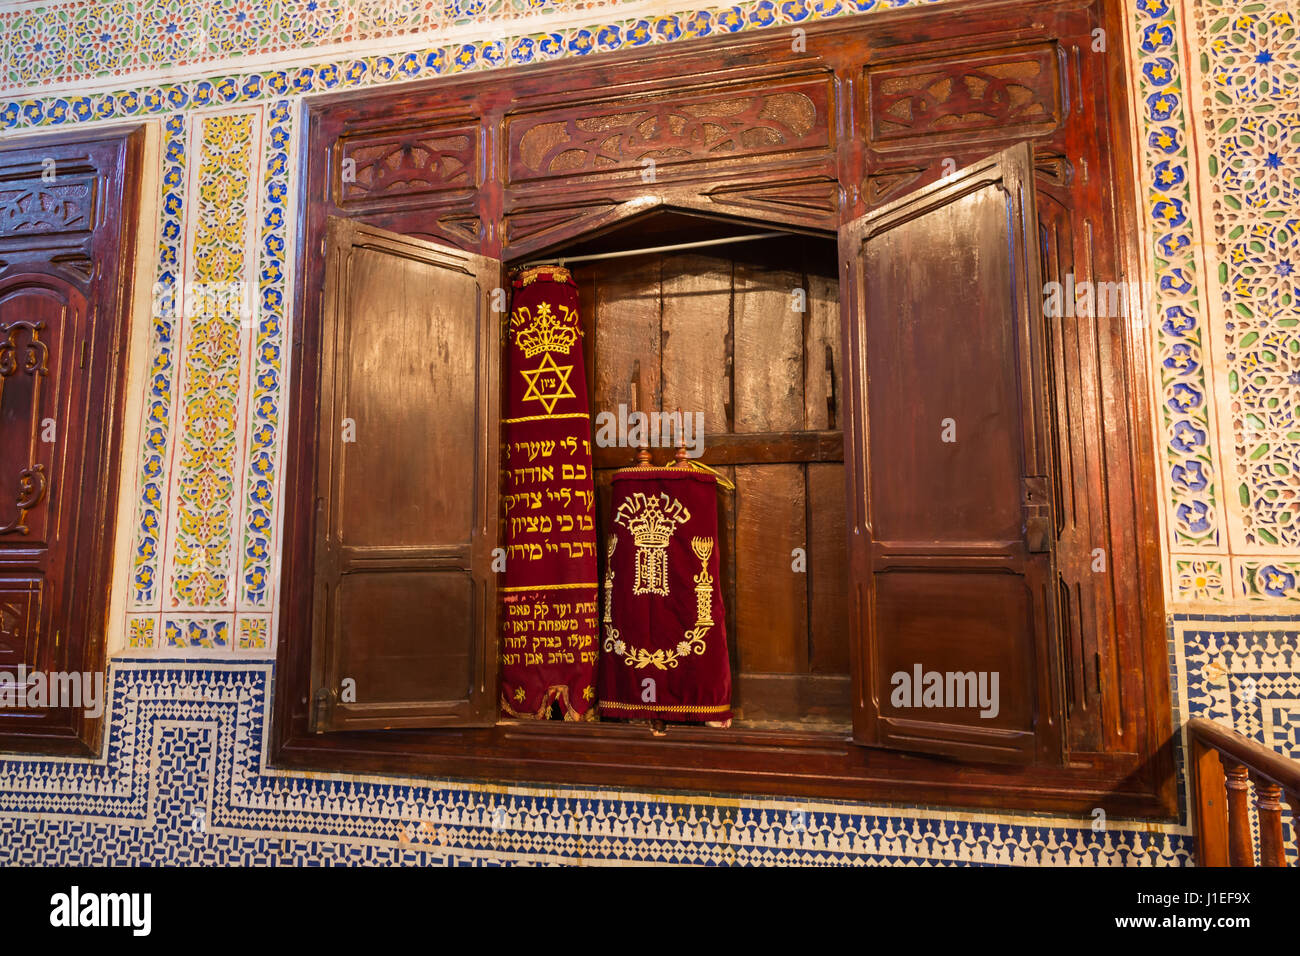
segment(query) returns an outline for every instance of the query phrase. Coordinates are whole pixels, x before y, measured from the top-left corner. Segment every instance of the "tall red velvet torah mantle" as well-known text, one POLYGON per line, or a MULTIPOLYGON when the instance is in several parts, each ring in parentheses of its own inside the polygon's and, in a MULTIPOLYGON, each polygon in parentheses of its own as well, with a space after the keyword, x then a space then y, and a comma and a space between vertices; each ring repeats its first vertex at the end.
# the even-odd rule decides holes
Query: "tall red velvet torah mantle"
POLYGON ((605 602, 599 675, 600 707, 604 717, 707 722, 730 720, 731 684, 720 583, 716 480, 712 475, 684 466, 665 467, 641 466, 620 470, 612 479, 610 531, 606 544, 605 602))
POLYGON ((578 309, 578 290, 566 269, 540 266, 514 277, 509 325, 508 386, 504 437, 506 470, 503 504, 506 548, 501 674, 501 711, 508 717, 546 718, 555 704, 568 721, 596 718, 595 674, 598 630, 597 540, 595 531, 590 422, 578 309))

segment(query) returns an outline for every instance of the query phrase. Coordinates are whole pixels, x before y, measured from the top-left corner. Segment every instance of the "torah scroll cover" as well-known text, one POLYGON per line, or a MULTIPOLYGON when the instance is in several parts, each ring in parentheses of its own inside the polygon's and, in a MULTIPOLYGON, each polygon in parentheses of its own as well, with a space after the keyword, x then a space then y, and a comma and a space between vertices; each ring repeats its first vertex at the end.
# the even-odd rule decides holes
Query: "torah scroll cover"
POLYGON ((514 279, 509 326, 509 378, 504 437, 506 469, 503 504, 506 544, 500 709, 508 717, 546 718, 555 703, 567 721, 596 718, 595 673, 598 631, 598 587, 590 422, 576 286, 565 269, 546 267, 524 271, 514 279))
POLYGON ((720 582, 716 485, 713 475, 683 467, 641 467, 622 470, 612 479, 610 525, 606 545, 605 605, 599 674, 600 708, 604 717, 706 722, 730 720, 731 683, 720 582))

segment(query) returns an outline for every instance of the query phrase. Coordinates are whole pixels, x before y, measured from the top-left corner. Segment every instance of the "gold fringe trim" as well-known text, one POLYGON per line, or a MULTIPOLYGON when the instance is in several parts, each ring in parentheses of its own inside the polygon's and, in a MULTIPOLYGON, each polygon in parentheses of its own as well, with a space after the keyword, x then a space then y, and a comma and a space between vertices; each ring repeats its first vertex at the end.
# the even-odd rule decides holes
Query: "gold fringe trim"
POLYGON ((545 719, 552 704, 558 701, 562 704, 563 716, 564 721, 594 721, 598 719, 598 706, 594 703, 585 714, 578 715, 571 705, 568 685, 554 685, 548 689, 538 710, 534 713, 517 712, 510 706, 507 696, 503 693, 501 699, 501 708, 507 715, 519 719, 545 719))
POLYGON ((521 286, 525 287, 542 278, 561 283, 572 282, 571 272, 562 266, 541 265, 523 270, 514 277, 514 281, 521 286))
POLYGON ((499 588, 499 591, 511 593, 548 590, 567 589, 590 588, 596 591, 600 586, 595 582, 583 582, 581 583, 541 585, 535 585, 499 588))
POLYGON ((601 700, 601 709, 616 709, 658 712, 681 713, 720 713, 731 709, 731 704, 717 705, 665 705, 643 704, 629 704, 613 701, 601 700))

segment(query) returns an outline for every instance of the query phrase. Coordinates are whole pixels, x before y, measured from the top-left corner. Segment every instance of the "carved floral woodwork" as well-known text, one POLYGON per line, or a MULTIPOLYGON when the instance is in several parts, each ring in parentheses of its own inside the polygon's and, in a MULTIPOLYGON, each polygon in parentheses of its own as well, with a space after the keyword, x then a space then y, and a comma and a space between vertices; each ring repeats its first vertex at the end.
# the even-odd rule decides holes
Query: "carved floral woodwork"
POLYGON ((467 190, 476 187, 477 125, 440 129, 420 129, 394 132, 388 129, 376 134, 347 137, 340 143, 337 194, 343 204, 392 197, 409 197, 455 190, 467 190))
POLYGON ((39 332, 45 328, 45 323, 16 320, 8 323, 0 324, 0 378, 15 374, 20 370, 32 375, 46 375, 48 370, 48 346, 39 337, 39 332), (21 349, 23 359, 19 359, 20 350, 18 336, 19 330, 26 330, 29 334, 29 339, 21 349))
POLYGON ((0 182, 0 237, 80 231, 89 229, 94 220, 94 193, 92 181, 63 182, 61 177, 54 182, 46 184, 37 177, 11 185, 0 182), (41 184, 35 185, 33 179, 41 184))
POLYGON ((1060 79, 1055 46, 1045 44, 1012 52, 985 53, 883 66, 866 70, 868 106, 868 135, 876 149, 901 148, 935 135, 991 133, 1001 137, 1053 131, 1060 123, 1060 79))
POLYGON ((830 118, 831 88, 825 77, 810 77, 668 96, 660 94, 525 113, 506 120, 510 154, 509 173, 511 183, 550 177, 580 178, 648 168, 648 160, 660 166, 692 161, 828 149, 832 143, 830 118))
POLYGON ((30 390, 28 402, 31 409, 28 440, 30 463, 18 471, 16 478, 17 492, 13 500, 14 516, 6 522, 0 516, 0 535, 12 533, 27 534, 29 529, 26 520, 27 514, 39 504, 45 495, 48 483, 44 465, 34 462, 37 450, 37 411, 40 407, 40 380, 48 375, 49 346, 38 336, 47 324, 42 321, 15 320, 7 323, 0 323, 0 407, 4 407, 5 380, 20 374, 26 374, 35 379, 30 390), (20 342, 20 333, 26 333, 26 342, 20 342))

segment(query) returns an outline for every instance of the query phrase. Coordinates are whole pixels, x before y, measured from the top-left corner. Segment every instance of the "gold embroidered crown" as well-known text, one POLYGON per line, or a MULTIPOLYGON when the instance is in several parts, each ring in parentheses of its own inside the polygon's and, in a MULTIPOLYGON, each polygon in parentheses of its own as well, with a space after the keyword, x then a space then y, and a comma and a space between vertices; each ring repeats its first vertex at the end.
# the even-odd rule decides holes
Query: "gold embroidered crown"
POLYGON ((621 505, 616 516, 616 521, 629 529, 633 536, 636 545, 640 548, 666 548, 676 526, 689 520, 690 514, 679 501, 673 500, 666 513, 661 506, 660 498, 638 493, 621 505))
POLYGON ((565 306, 559 306, 565 315, 557 317, 552 311, 549 303, 543 302, 538 306, 536 317, 532 316, 527 306, 516 309, 511 321, 516 329, 515 342, 523 351, 525 357, 530 358, 541 352, 555 352, 567 355, 579 335, 574 313, 565 306))

